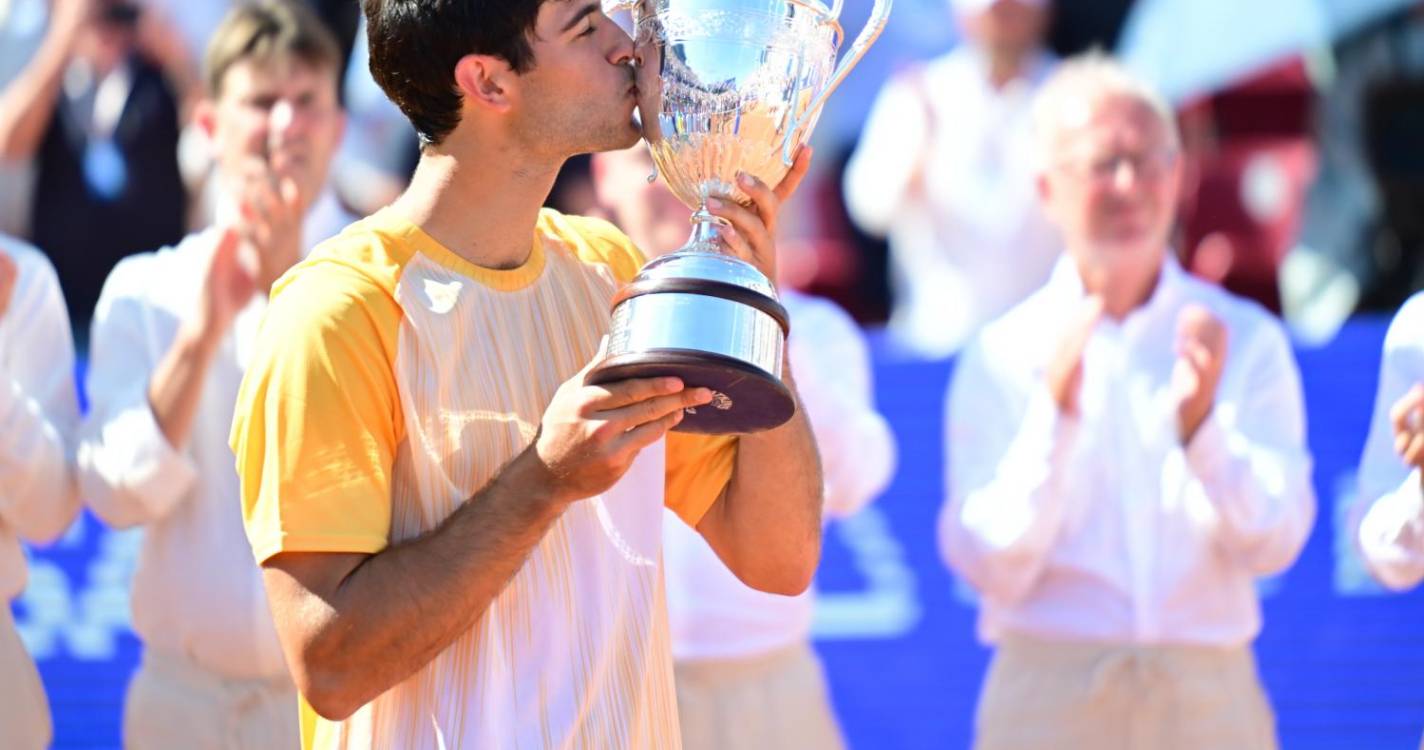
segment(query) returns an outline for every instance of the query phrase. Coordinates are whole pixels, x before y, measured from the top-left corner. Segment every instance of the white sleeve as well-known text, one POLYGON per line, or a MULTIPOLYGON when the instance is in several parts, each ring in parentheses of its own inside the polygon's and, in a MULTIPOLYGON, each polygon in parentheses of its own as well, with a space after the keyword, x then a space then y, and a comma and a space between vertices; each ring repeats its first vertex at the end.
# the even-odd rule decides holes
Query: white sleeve
POLYGON ((1424 317, 1412 313, 1424 313, 1424 296, 1415 298, 1399 315, 1387 334, 1370 431, 1359 466, 1359 491, 1352 518, 1359 550, 1373 575, 1388 587, 1398 590, 1410 588, 1424 581, 1424 487, 1419 469, 1408 467, 1394 450, 1394 436, 1390 409, 1412 386, 1424 382, 1424 328, 1424 317))
POLYGON ((1270 575, 1285 569, 1296 559, 1308 537, 1315 517, 1315 499, 1310 477, 1312 462, 1305 441, 1305 419, 1299 374, 1285 333, 1273 322, 1262 326, 1253 340, 1244 341, 1240 351, 1246 359, 1244 400, 1228 410, 1218 403, 1186 448, 1187 461, 1219 516, 1219 541, 1221 548, 1257 575, 1270 575))
POLYGON ((124 277, 141 268, 131 259, 114 268, 98 300, 92 325, 87 389, 91 410, 81 429, 77 460, 80 488, 87 503, 104 522, 118 529, 143 524, 162 518, 183 498, 196 481, 198 471, 190 459, 170 445, 157 423, 148 398, 149 383, 161 354, 151 339, 150 310, 140 291, 142 284, 125 284, 124 277))
POLYGON ((78 420, 77 395, 74 382, 74 355, 70 326, 56 275, 46 259, 36 253, 16 254, 19 275, 11 303, 0 323, 13 333, 7 338, 14 350, 4 353, 9 366, 0 376, 0 520, 27 540, 43 543, 58 537, 75 518, 80 507, 73 479, 71 446, 78 420))
POLYGON ((926 106, 915 84, 905 74, 890 79, 874 102, 858 145, 846 168, 843 188, 848 212, 857 225, 867 232, 884 236, 901 214, 913 179, 925 159, 930 134, 926 106))
POLYGON ((792 325, 792 362, 794 377, 821 455, 826 490, 825 509, 829 517, 844 517, 854 514, 877 496, 891 480, 896 462, 896 445, 887 421, 875 410, 869 353, 859 328, 847 314, 828 301, 818 300, 797 305, 792 325))
POLYGON ((996 371, 980 339, 960 357, 950 389, 946 436, 948 497, 939 518, 939 545, 944 561, 985 596, 1009 604, 1027 596, 1042 571, 1064 519, 1068 499, 1066 473, 1080 429, 1078 419, 1062 415, 1046 387, 1038 384, 1026 392, 1019 392, 1005 375, 996 371))

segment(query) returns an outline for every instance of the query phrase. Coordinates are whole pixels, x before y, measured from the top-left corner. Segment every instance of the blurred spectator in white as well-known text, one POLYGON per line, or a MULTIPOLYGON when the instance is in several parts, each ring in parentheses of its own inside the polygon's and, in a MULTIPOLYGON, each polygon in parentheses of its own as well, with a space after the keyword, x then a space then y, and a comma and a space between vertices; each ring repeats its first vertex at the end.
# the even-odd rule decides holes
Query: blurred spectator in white
POLYGON ((1384 584, 1394 590, 1410 589, 1424 580, 1424 478, 1420 475, 1424 464, 1424 292, 1411 297, 1399 311, 1386 335, 1372 425, 1359 468, 1359 498, 1355 516, 1358 546, 1371 572, 1384 584))
MULTIPOLYGON (((178 173, 176 153, 182 93, 194 87, 193 65, 180 38, 162 15, 132 0, 10 0, 0 38, 14 33, 29 39, 42 28, 42 41, 35 47, 23 42, 18 46, 31 55, 0 91, 0 161, 9 165, 7 177, 28 176, 5 185, 3 202, 26 211, 23 233, 48 254, 64 287, 71 321, 81 331, 85 328, 105 275, 122 256, 181 239, 185 226, 186 194, 178 173)), ((0 57, 13 57, 7 45, 0 57)), ((0 66, 13 69, 12 60, 0 66)))
POLYGON ((1279 573, 1296 560, 1315 518, 1301 389, 1289 343, 1279 323, 1261 307, 1184 273, 1167 247, 1182 177, 1179 139, 1171 111, 1158 96, 1106 57, 1090 56, 1065 62, 1040 94, 1033 113, 1043 159, 1038 185, 1048 214, 1064 234, 1065 254, 1042 289, 986 328, 957 364, 948 407, 948 499, 940 519, 941 554, 981 595, 980 636, 997 648, 982 691, 976 721, 976 748, 1274 748, 1274 719, 1249 647, 1262 626, 1255 578, 1279 573))
MULTIPOLYGON (((844 746, 819 660, 809 644, 815 593, 786 597, 757 592, 740 582, 696 531, 668 513, 664 525, 664 562, 680 721, 686 750, 714 750, 722 748, 835 748, 844 746)), ((890 481, 895 465, 895 443, 886 421, 874 408, 869 354, 859 329, 846 313, 827 300, 796 293, 782 286, 779 294, 792 322, 787 357, 819 448, 825 479, 825 515, 830 518, 850 516, 874 499, 890 481)), ((689 210, 660 182, 648 183, 653 164, 643 143, 625 151, 594 154, 591 168, 596 192, 612 220, 649 256, 677 250, 690 235, 689 210)))
POLYGON ((52 267, 38 250, 11 238, 0 235, 0 676, 0 747, 17 750, 38 750, 49 746, 51 738, 50 711, 38 673, 18 636, 9 603, 25 589, 26 563, 19 539, 46 544, 59 536, 75 518, 80 507, 73 479, 70 444, 79 416, 73 373, 73 345, 61 291, 52 267))
POLYGON ((145 646, 143 660, 128 690, 123 729, 125 747, 297 747, 297 697, 281 652, 256 563, 243 532, 236 471, 228 443, 233 405, 272 283, 316 244, 349 221, 326 187, 327 171, 344 124, 337 94, 340 52, 330 33, 304 5, 290 0, 260 0, 236 7, 214 34, 205 60, 207 97, 194 114, 214 145, 223 197, 216 226, 189 236, 176 246, 126 259, 109 276, 96 311, 87 384, 92 408, 82 430, 77 462, 83 496, 97 515, 114 528, 146 527, 132 592, 133 625, 145 646))
POLYGON ((1050 0, 953 0, 954 11, 965 32, 965 43, 948 54, 891 78, 874 104, 858 147, 847 168, 844 190, 850 215, 865 231, 889 236, 893 302, 889 329, 898 340, 923 356, 945 356, 958 350, 981 326, 1027 296, 1046 279, 1061 245, 1041 212, 1034 190, 1030 108, 1033 94, 1055 62, 1043 46, 1050 0))
POLYGON ((1331 339, 1357 307, 1392 310, 1424 283, 1424 166, 1424 142, 1418 131, 1419 114, 1424 111, 1424 2, 1344 39, 1335 49, 1333 73, 1318 104, 1320 170, 1307 198, 1299 239, 1282 266, 1280 282, 1284 312, 1292 328, 1308 341, 1323 342, 1331 339))

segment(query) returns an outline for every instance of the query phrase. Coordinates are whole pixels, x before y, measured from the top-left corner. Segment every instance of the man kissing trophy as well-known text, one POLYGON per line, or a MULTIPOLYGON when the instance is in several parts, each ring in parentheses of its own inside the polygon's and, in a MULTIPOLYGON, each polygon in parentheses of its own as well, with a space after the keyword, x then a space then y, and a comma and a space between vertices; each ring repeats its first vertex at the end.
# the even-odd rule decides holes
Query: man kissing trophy
POLYGON ((694 210, 692 235, 681 249, 651 261, 615 298, 606 358, 590 373, 590 383, 675 375, 689 386, 713 389, 713 402, 689 411, 676 430, 721 434, 754 432, 782 425, 795 413, 795 402, 781 379, 788 316, 777 298, 774 282, 752 265, 728 254, 719 236, 724 221, 708 212, 709 201, 750 202, 737 180, 744 173, 774 186, 786 174, 799 147, 807 141, 824 103, 883 30, 892 0, 876 0, 870 19, 838 65, 835 59, 844 35, 838 20, 843 0, 828 7, 817 0, 605 0, 606 12, 631 11, 638 54, 638 106, 645 137, 657 169, 680 200, 694 210))

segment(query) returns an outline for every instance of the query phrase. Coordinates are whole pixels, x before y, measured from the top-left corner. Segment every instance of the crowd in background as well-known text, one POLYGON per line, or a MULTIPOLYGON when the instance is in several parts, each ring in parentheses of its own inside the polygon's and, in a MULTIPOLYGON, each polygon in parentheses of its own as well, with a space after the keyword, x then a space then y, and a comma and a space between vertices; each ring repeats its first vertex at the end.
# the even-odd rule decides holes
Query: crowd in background
MULTIPOLYGON (((1261 624, 1253 580, 1288 568, 1309 535, 1315 512, 1298 376, 1287 338, 1326 341, 1357 311, 1395 312, 1362 479, 1358 541, 1381 581, 1403 589, 1423 579, 1424 327, 1412 296, 1424 283, 1424 6, 1383 13, 1326 46, 1274 58, 1217 89, 1172 102, 1094 48, 1111 50, 1135 4, 1029 0, 956 0, 909 4, 888 38, 919 22, 956 29, 949 50, 917 60, 884 42, 878 54, 890 72, 832 100, 854 128, 824 127, 816 166, 782 219, 779 277, 799 333, 790 353, 826 468, 826 514, 846 515, 870 502, 894 472, 894 438, 874 410, 861 327, 884 325, 893 349, 909 358, 961 357, 945 417, 950 454, 940 537, 945 562, 983 595, 981 635, 998 649, 976 721, 980 747, 1099 746, 1111 734, 1126 747, 1273 747, 1271 713, 1248 649, 1261 624), (1224 699, 1244 709, 1183 735, 1176 712, 1213 716, 1224 699), (1103 690, 1092 712, 1070 690, 1086 674, 1103 690)), ((400 196, 421 153, 415 132, 370 76, 363 18, 355 2, 309 2, 293 15, 253 15, 235 32, 228 2, 160 0, 0 0, 0 236, 0 306, 16 404, 0 394, 0 432, 44 437, 11 447, 4 460, 28 465, 24 487, 61 486, 57 436, 77 434, 75 493, 41 513, 0 510, 1 595, 15 596, 25 577, 14 539, 52 540, 84 503, 110 526, 148 528, 134 592, 135 627, 148 649, 128 699, 124 736, 141 746, 175 746, 227 722, 251 748, 296 743, 295 696, 241 525, 229 437, 233 404, 252 354, 270 286, 321 241, 400 196), (69 362, 85 360, 89 412, 81 419, 70 381, 23 372, 27 362, 69 362), (221 608, 191 612, 219 589, 221 608)), ((809 598, 752 597, 671 514, 665 531, 678 692, 688 746, 742 746, 748 736, 788 747, 840 744, 809 638, 809 598), (717 734, 741 715, 739 741, 717 734), (791 715, 806 734, 778 735, 791 715)), ((608 217, 651 257, 683 242, 687 209, 646 178, 652 162, 638 149, 571 160, 549 201, 563 213, 608 217)), ((27 725, 25 743, 45 735, 43 694, 1 691, 0 727, 27 725)))

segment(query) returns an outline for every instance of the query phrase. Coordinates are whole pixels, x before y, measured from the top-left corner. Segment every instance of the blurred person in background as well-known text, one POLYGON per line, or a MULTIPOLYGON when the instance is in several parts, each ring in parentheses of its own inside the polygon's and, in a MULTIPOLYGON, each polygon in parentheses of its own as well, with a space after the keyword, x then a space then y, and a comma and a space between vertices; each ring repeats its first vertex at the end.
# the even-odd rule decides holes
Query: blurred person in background
POLYGON ((340 51, 328 29, 303 5, 292 0, 261 0, 238 5, 215 31, 205 60, 207 95, 194 112, 214 146, 223 200, 217 223, 171 247, 125 259, 110 274, 95 314, 87 385, 92 409, 81 431, 78 464, 83 495, 99 518, 114 528, 145 527, 132 593, 133 625, 145 647, 141 664, 129 687, 122 730, 127 747, 242 748, 297 747, 297 697, 285 664, 256 564, 243 532, 238 480, 227 441, 238 390, 272 283, 317 243, 349 221, 326 187, 327 170, 343 129, 343 115, 337 99, 340 51))
POLYGON ((1372 425, 1359 467, 1359 497, 1355 515, 1356 541, 1369 569, 1377 579, 1393 590, 1407 590, 1424 581, 1424 460, 1424 292, 1411 297, 1397 313, 1386 335, 1372 425))
MULTIPOLYGON (((844 747, 820 661, 809 643, 815 592, 788 597, 759 592, 740 582, 696 531, 666 511, 663 527, 665 577, 683 747, 693 750, 772 748, 835 748, 844 747)), ((863 336, 854 321, 831 301, 795 292, 780 278, 778 294, 792 321, 787 355, 822 458, 825 488, 824 519, 851 516, 875 498, 892 479, 896 456, 894 438, 885 419, 874 408, 870 358, 863 336)), ((654 164, 642 142, 630 149, 593 154, 591 170, 595 192, 606 213, 649 258, 676 250, 690 237, 690 212, 661 181, 648 182, 654 164)))
POLYGON ((1050 0, 954 0, 952 4, 966 41, 951 53, 891 78, 873 105, 861 141, 847 168, 844 188, 850 216, 869 233, 889 234, 893 301, 889 329, 896 339, 921 355, 940 357, 956 352, 978 328, 1027 296, 1046 280, 1061 246, 1051 226, 1044 220, 1034 189, 1030 106, 1034 93, 1055 62, 1043 46, 1050 0))
POLYGON ((186 194, 176 164, 182 93, 193 88, 193 64, 173 27, 158 13, 132 0, 54 0, 47 5, 30 0, 10 0, 3 37, 12 30, 26 39, 44 29, 38 46, 16 45, 32 54, 0 91, 0 162, 8 163, 4 202, 26 212, 22 233, 47 253, 65 290, 70 319, 82 338, 105 275, 121 257, 179 240, 185 231, 186 194))
POLYGON ((52 732, 49 708, 39 676, 16 630, 9 604, 26 585, 26 563, 20 540, 46 544, 60 536, 79 513, 80 506, 73 479, 71 441, 79 420, 72 340, 61 290, 52 267, 41 252, 15 239, 0 235, 0 747, 16 750, 38 750, 49 746, 52 732))
POLYGON ((1262 624, 1255 579, 1279 573, 1295 560, 1310 532, 1315 512, 1299 375, 1284 330, 1263 308, 1185 274, 1167 247, 1182 176, 1179 139, 1171 111, 1159 96, 1110 60, 1094 55, 1064 63, 1035 102, 1034 119, 1042 157, 1039 187, 1047 213, 1063 233, 1066 251, 1045 287, 984 329, 956 368, 948 406, 948 500, 939 519, 941 554, 981 594, 980 637, 996 647, 976 712, 976 748, 1275 748, 1274 717, 1250 650, 1262 624))
POLYGON ((1317 104, 1320 168, 1307 197, 1299 238, 1281 267, 1280 282, 1284 313, 1294 331, 1311 342, 1329 341, 1356 309, 1394 310, 1414 291, 1424 288, 1424 145, 1418 124, 1424 112, 1424 2, 1412 7, 1381 20, 1335 45, 1331 76, 1317 104))
POLYGON ((393 202, 405 190, 419 155, 419 143, 415 132, 406 118, 375 82, 369 68, 369 50, 365 23, 362 17, 344 79, 344 103, 348 118, 345 136, 332 167, 331 181, 341 201, 358 215, 368 215, 393 202))

